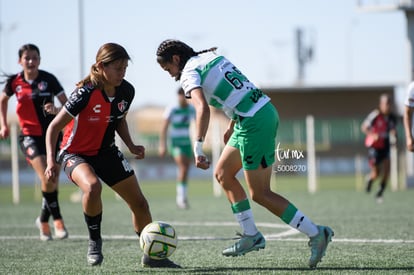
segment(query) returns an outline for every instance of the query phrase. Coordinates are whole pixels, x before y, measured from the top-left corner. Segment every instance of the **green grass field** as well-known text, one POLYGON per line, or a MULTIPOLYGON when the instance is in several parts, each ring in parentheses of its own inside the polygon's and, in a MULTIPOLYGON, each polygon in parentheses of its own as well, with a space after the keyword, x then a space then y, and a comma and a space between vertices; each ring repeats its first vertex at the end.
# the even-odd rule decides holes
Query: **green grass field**
POLYGON ((308 269, 307 264, 310 253, 305 235, 290 232, 288 227, 278 218, 274 217, 263 208, 252 202, 253 210, 258 227, 267 238, 266 249, 235 258, 226 258, 221 255, 221 250, 231 244, 238 228, 225 197, 213 198, 211 182, 205 181, 190 181, 190 210, 178 210, 175 206, 175 182, 142 182, 142 188, 149 201, 154 220, 167 221, 175 227, 179 237, 178 249, 170 258, 184 267, 180 270, 144 269, 138 264, 142 255, 136 236, 132 229, 130 212, 124 202, 116 199, 114 193, 105 186, 103 194, 104 206, 102 230, 104 237, 104 263, 98 267, 91 267, 86 264, 87 234, 80 204, 69 202, 70 193, 78 189, 71 184, 61 183, 60 194, 61 209, 70 235, 68 240, 44 242, 38 241, 38 232, 33 223, 40 211, 40 192, 32 186, 23 187, 21 191, 22 202, 18 205, 11 204, 11 187, 0 186, 0 274, 135 274, 139 273, 154 274, 295 274, 387 274, 414 273, 414 190, 391 192, 387 190, 383 204, 376 204, 373 194, 368 194, 356 189, 355 179, 351 177, 325 177, 320 180, 320 191, 312 195, 306 192, 305 178, 295 177, 281 177, 271 186, 290 200, 316 223, 331 226, 335 232, 334 238, 317 270, 308 269))

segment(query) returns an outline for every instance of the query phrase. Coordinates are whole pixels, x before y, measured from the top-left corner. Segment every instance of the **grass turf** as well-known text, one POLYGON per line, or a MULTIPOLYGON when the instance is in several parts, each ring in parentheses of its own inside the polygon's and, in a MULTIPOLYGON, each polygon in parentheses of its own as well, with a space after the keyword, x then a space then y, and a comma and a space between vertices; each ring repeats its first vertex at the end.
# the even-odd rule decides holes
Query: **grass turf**
POLYGON ((150 204, 153 219, 167 221, 175 227, 180 238, 178 249, 170 258, 185 268, 178 270, 146 269, 140 268, 139 261, 142 253, 139 249, 137 239, 132 229, 130 213, 125 203, 116 199, 113 192, 106 186, 103 191, 104 211, 102 230, 104 237, 103 251, 105 258, 101 267, 91 267, 86 264, 87 234, 80 204, 69 202, 70 193, 78 189, 72 185, 62 183, 60 187, 60 199, 61 209, 70 235, 69 239, 61 241, 42 242, 38 240, 38 232, 33 222, 40 210, 40 193, 32 186, 22 187, 20 205, 11 204, 11 187, 0 186, 0 274, 163 274, 296 274, 311 273, 324 274, 390 274, 414 272, 414 210, 412 201, 414 190, 392 192, 386 191, 384 204, 375 204, 374 196, 355 189, 355 180, 351 177, 325 177, 320 179, 320 191, 312 195, 306 192, 306 179, 299 177, 278 177, 277 184, 271 186, 291 201, 316 223, 329 225, 335 230, 335 237, 317 270, 311 270, 306 266, 310 252, 305 234, 295 234, 284 237, 272 237, 272 235, 285 232, 289 229, 283 222, 255 203, 251 203, 258 227, 268 238, 266 249, 235 258, 226 258, 221 255, 221 250, 234 242, 231 238, 239 227, 235 222, 228 203, 225 197, 213 198, 211 182, 196 180, 190 182, 190 211, 178 210, 175 206, 175 182, 143 182, 142 188, 150 204))

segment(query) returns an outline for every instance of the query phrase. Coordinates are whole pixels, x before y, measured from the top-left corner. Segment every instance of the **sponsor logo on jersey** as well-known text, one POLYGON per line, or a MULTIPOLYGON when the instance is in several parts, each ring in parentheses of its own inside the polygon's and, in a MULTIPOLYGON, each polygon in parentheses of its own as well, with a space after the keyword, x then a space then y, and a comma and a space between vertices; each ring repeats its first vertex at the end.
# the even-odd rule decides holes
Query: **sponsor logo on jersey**
POLYGON ((48 85, 48 83, 44 81, 42 81, 38 83, 38 89, 41 91, 45 91, 47 89, 48 85))
POLYGON ((93 111, 96 113, 100 113, 101 111, 100 107, 101 108, 102 107, 101 104, 98 104, 93 107, 93 111))
POLYGON ((17 85, 15 89, 16 93, 20 93, 22 91, 22 87, 23 86, 19 85, 18 86, 17 85))
POLYGON ((88 119, 89 122, 96 122, 100 121, 100 117, 98 116, 89 116, 88 119))
POLYGON ((124 112, 126 110, 128 103, 124 100, 122 100, 122 101, 118 103, 118 108, 120 112, 124 112))

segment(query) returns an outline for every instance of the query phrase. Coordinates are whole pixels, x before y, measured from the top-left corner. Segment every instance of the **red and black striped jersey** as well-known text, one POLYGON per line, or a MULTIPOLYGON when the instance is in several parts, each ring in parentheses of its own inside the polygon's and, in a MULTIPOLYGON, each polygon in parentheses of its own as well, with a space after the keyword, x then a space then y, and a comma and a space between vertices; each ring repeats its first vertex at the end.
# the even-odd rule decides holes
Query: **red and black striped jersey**
POLYGON ((39 76, 30 84, 24 77, 24 73, 21 72, 8 78, 6 85, 3 91, 10 97, 15 94, 17 99, 17 106, 16 110, 23 135, 40 136, 45 135, 47 127, 55 116, 47 113, 43 110, 46 103, 54 102, 54 96, 58 96, 65 91, 55 76, 45 71, 39 70, 39 76))
POLYGON ((370 132, 374 133, 379 137, 374 141, 370 142, 368 134, 365 142, 368 147, 372 147, 378 149, 385 149, 389 148, 390 131, 396 129, 397 121, 396 116, 392 113, 388 115, 384 115, 377 109, 375 109, 367 116, 363 123, 370 131, 370 132))
POLYGON ((65 128, 63 140, 61 144, 61 149, 71 153, 87 155, 95 155, 101 151, 109 148, 115 144, 115 132, 119 123, 124 117, 129 109, 135 94, 134 87, 124 79, 120 85, 116 88, 115 97, 109 98, 103 90, 90 86, 86 86, 76 89, 70 96, 64 107, 67 112, 74 118, 65 128))

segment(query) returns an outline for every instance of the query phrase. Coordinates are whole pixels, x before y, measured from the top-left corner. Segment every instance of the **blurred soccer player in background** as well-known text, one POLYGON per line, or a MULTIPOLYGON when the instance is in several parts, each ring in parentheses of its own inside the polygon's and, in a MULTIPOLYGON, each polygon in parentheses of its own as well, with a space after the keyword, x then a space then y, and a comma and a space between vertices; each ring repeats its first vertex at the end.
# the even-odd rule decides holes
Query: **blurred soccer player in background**
POLYGON ((365 145, 368 149, 368 157, 369 165, 371 170, 368 176, 366 186, 366 192, 371 192, 372 186, 375 180, 379 178, 381 179, 380 183, 380 187, 376 194, 376 199, 378 203, 383 203, 383 194, 388 181, 390 170, 390 149, 391 143, 396 143, 396 125, 397 121, 392 109, 392 100, 390 96, 386 94, 380 95, 379 106, 368 115, 361 125, 361 129, 366 136, 365 141, 365 145))
MULTIPOLYGON (((40 60, 40 50, 36 45, 30 44, 25 44, 18 50, 18 63, 22 66, 23 71, 13 75, 8 76, 5 87, 0 96, 0 138, 4 139, 9 137, 9 129, 7 121, 8 102, 11 96, 16 95, 17 103, 17 107, 16 111, 19 121, 21 132, 19 138, 20 147, 28 162, 33 168, 41 183, 42 199, 42 204, 40 216, 36 220, 36 224, 40 231, 40 239, 44 241, 52 240, 52 235, 49 224, 49 219, 52 215, 54 226, 54 237, 57 239, 63 239, 68 237, 68 233, 64 225, 63 219, 60 210, 58 199, 58 183, 60 167, 56 167, 57 176, 52 179, 47 179, 43 173, 46 167, 46 150, 45 141, 46 129, 60 108, 54 105, 54 97, 57 97, 61 104, 65 103, 67 99, 63 88, 55 76, 43 70, 39 70, 40 60)), ((61 140, 60 134, 52 145, 57 148, 61 140)))
POLYGON ((173 157, 178 169, 177 171, 176 194, 176 203, 179 209, 186 209, 189 207, 188 198, 188 175, 190 167, 192 155, 192 144, 190 136, 190 124, 195 118, 195 112, 193 107, 188 103, 183 90, 179 89, 177 94, 178 100, 178 104, 167 107, 164 113, 164 119, 160 135, 159 152, 161 157, 165 157, 168 148, 169 154, 173 157))

